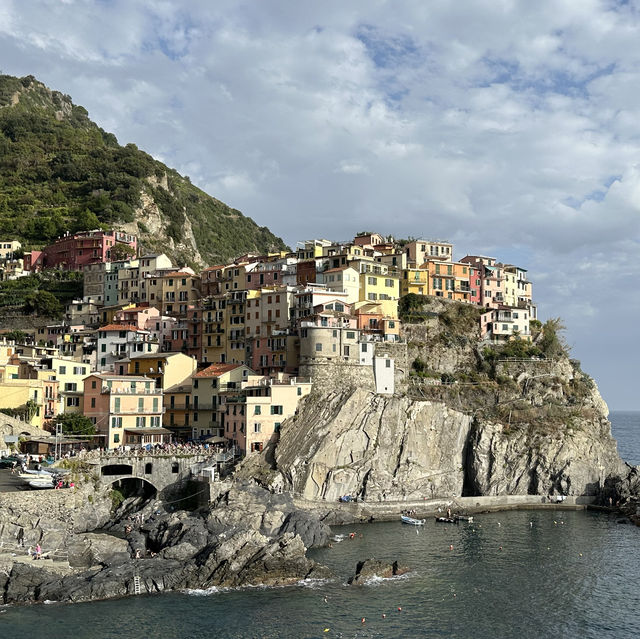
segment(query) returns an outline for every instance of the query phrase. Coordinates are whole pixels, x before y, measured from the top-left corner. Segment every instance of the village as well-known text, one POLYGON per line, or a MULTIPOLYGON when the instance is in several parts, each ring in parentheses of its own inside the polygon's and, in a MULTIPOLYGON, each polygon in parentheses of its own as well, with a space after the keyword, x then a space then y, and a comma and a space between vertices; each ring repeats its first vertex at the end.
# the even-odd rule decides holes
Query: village
POLYGON ((67 234, 40 251, 23 252, 18 241, 0 241, 0 266, 4 280, 50 269, 83 273, 83 297, 67 304, 63 322, 20 331, 22 339, 15 339, 15 330, 0 333, 0 410, 18 415, 33 427, 54 433, 59 415, 83 415, 93 423, 96 434, 81 441, 62 437, 31 437, 27 447, 31 453, 45 454, 82 447, 112 449, 165 445, 171 442, 206 442, 231 447, 240 457, 261 451, 278 435, 283 422, 296 413, 299 401, 323 381, 316 374, 319 366, 330 361, 372 370, 377 394, 394 394, 394 354, 378 347, 402 342, 399 300, 413 294, 479 306, 478 335, 488 343, 501 343, 515 338, 531 341, 530 321, 538 318, 526 269, 485 256, 467 255, 456 261, 451 242, 417 239, 397 240, 370 232, 359 233, 352 241, 338 243, 320 238, 299 243, 293 252, 242 255, 229 263, 209 267, 199 272, 174 265, 166 255, 141 253, 136 236, 116 231, 96 230, 67 234))

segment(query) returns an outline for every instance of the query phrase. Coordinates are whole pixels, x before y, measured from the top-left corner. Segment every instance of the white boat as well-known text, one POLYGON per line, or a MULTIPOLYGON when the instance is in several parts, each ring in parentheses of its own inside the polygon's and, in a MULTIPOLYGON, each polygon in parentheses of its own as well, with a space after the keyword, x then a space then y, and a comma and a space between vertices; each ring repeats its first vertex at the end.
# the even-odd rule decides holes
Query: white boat
POLYGON ((35 489, 50 489, 54 488, 54 484, 52 481, 48 482, 44 481, 33 480, 25 482, 32 488, 35 489))
POLYGON ((401 519, 402 523, 419 526, 417 525, 423 525, 426 523, 426 519, 418 519, 410 517, 405 515, 401 515, 401 519))

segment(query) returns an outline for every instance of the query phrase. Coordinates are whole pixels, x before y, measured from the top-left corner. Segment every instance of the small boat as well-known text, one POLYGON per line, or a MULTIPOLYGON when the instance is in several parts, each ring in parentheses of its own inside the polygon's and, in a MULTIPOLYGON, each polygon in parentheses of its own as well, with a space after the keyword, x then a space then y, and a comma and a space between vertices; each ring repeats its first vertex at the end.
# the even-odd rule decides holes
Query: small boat
POLYGON ((438 523, 456 523, 456 521, 454 518, 439 516, 441 517, 435 517, 435 521, 438 523))
POLYGON ((454 518, 456 521, 473 522, 473 516, 463 515, 454 515, 454 518))
POLYGON ((32 488, 35 489, 51 489, 55 487, 52 481, 49 482, 33 480, 34 481, 29 481, 25 482, 32 488))
POLYGON ((406 515, 401 515, 401 519, 402 523, 413 525, 423 525, 426 523, 426 519, 418 519, 410 517, 406 515))

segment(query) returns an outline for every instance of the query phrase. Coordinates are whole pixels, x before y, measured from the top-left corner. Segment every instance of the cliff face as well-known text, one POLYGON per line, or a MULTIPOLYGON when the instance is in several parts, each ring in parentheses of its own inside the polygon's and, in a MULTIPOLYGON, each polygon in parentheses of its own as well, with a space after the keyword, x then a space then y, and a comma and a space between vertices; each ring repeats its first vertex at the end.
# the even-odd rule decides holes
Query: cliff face
POLYGON ((574 364, 565 358, 556 361, 508 362, 501 364, 502 383, 435 385, 410 390, 411 396, 382 397, 364 388, 308 396, 295 417, 284 423, 275 453, 275 464, 287 486, 303 498, 333 500, 345 494, 376 501, 400 499, 405 500, 456 496, 537 494, 596 495, 609 489, 615 478, 625 474, 607 419, 607 408, 594 383, 583 381, 574 364))

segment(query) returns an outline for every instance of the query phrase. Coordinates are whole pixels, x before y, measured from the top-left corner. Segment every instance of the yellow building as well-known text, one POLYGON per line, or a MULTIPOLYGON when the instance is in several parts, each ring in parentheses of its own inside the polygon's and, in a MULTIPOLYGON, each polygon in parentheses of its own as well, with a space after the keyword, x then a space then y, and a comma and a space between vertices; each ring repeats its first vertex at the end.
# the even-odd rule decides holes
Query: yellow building
POLYGON ((54 372, 56 380, 58 381, 58 406, 55 414, 70 413, 82 413, 84 408, 83 399, 84 385, 83 381, 91 372, 89 364, 79 362, 69 358, 46 358, 42 360, 43 368, 54 372))
POLYGON ((430 285, 429 272, 427 269, 415 268, 407 268, 402 271, 402 278, 400 282, 400 293, 402 297, 410 293, 420 295, 430 295, 430 285))
POLYGON ((377 303, 383 316, 397 319, 397 307, 400 294, 400 278, 397 270, 384 264, 360 261, 352 263, 358 265, 359 275, 359 303, 377 303))
POLYGON ((0 367, 0 408, 12 409, 17 411, 17 416, 35 427, 42 429, 46 418, 54 417, 51 415, 45 415, 47 403, 51 401, 55 401, 53 397, 49 397, 51 385, 44 377, 32 379, 20 378, 20 364, 5 364, 0 367))
POLYGON ((186 382, 197 369, 197 360, 182 353, 168 353, 151 353, 138 355, 116 362, 116 370, 119 375, 144 376, 153 380, 157 388, 168 388, 186 382))
POLYGON ((191 395, 191 413, 192 435, 194 439, 211 436, 223 436, 223 424, 221 412, 224 404, 220 394, 232 389, 240 388, 242 382, 246 380, 253 371, 245 365, 223 364, 216 363, 203 370, 196 373, 191 377, 192 388, 191 395))
POLYGON ((191 417, 191 400, 192 386, 189 379, 189 383, 174 385, 164 390, 164 404, 165 412, 163 418, 163 426, 168 429, 174 434, 175 438, 181 441, 186 441, 192 438, 192 431, 190 423, 191 417))

